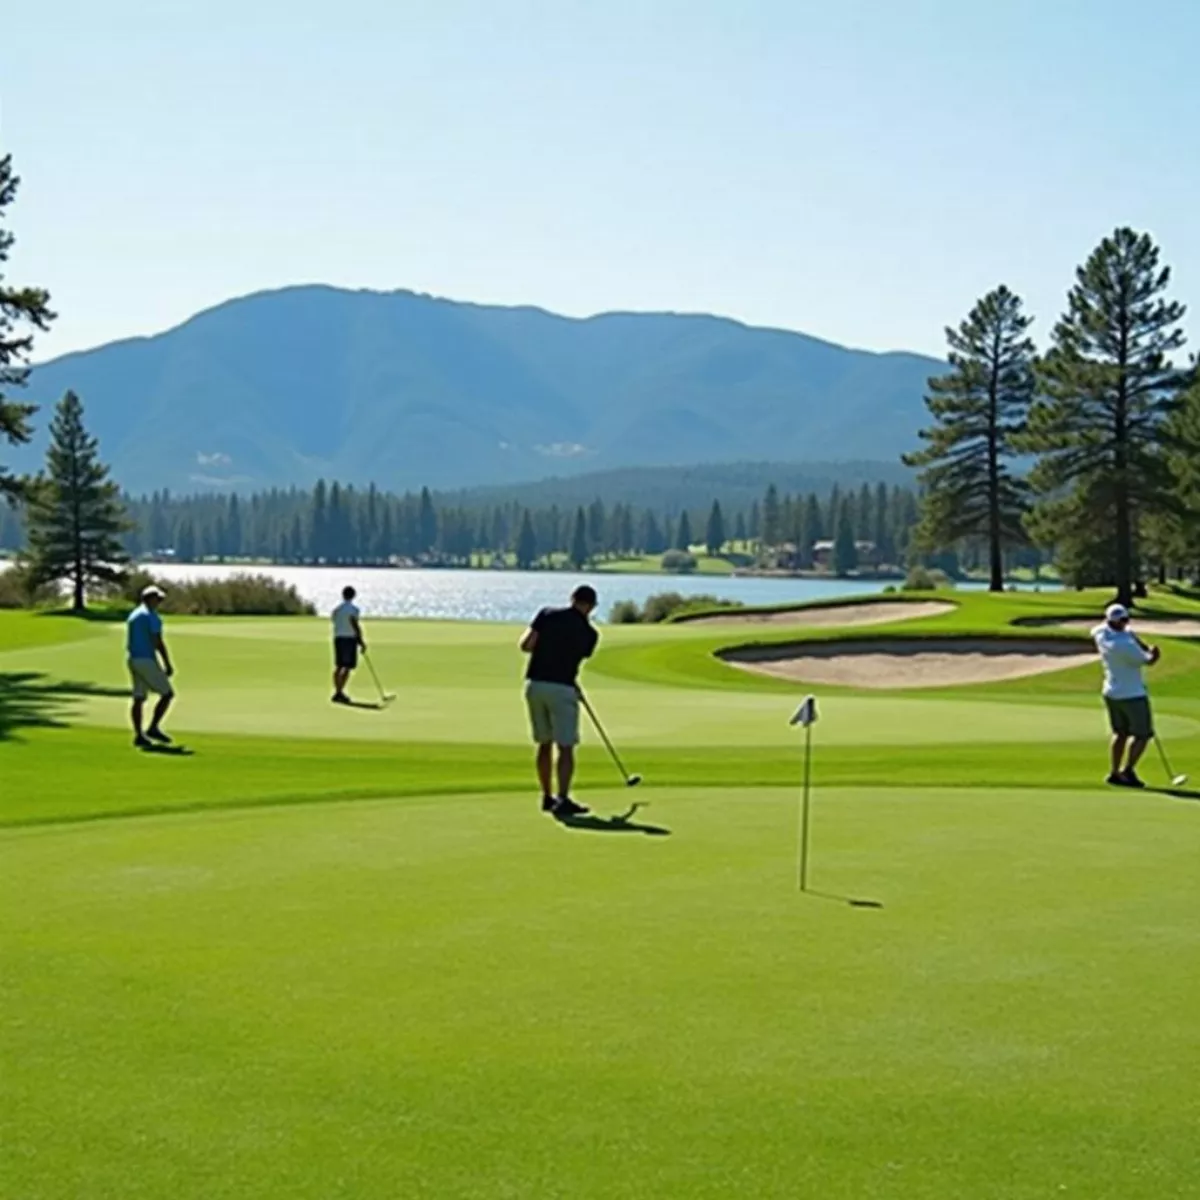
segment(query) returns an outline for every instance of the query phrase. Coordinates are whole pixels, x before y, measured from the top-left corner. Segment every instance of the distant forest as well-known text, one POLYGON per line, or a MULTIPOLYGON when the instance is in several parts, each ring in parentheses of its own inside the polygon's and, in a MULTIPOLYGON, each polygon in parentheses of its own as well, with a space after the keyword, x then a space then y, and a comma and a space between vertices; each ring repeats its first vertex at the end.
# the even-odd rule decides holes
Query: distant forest
MULTIPOLYGON (((290 564, 381 564, 405 562, 452 566, 501 557, 523 568, 568 563, 576 565, 703 546, 712 554, 738 551, 769 566, 811 570, 815 542, 841 540, 841 557, 831 565, 844 573, 859 566, 857 550, 871 545, 870 565, 902 567, 911 560, 911 539, 920 514, 915 490, 882 482, 845 489, 834 483, 825 494, 782 491, 772 483, 750 502, 726 507, 715 496, 708 504, 674 510, 624 501, 607 504, 597 496, 585 505, 525 504, 515 499, 492 503, 466 492, 455 501, 426 489, 402 494, 321 481, 313 490, 277 489, 252 494, 174 496, 166 492, 122 499, 134 528, 124 537, 127 549, 134 558, 171 558, 183 561, 258 559, 290 564)), ((969 544, 956 553, 921 556, 920 561, 954 572, 979 565, 980 555, 969 544)), ((16 550, 23 540, 15 511, 0 512, 0 546, 16 550)))

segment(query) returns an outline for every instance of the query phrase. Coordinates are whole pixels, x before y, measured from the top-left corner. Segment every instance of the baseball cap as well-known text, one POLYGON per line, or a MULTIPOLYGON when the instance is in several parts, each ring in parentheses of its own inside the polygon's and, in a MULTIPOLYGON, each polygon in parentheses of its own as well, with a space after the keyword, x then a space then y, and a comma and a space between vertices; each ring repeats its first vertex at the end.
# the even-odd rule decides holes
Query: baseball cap
POLYGON ((1130 614, 1126 607, 1118 603, 1115 603, 1108 606, 1105 611, 1105 617, 1108 622, 1114 622, 1129 619, 1130 614))
POLYGON ((166 596, 165 591, 156 584, 150 584, 143 588, 140 593, 140 598, 144 600, 150 598, 156 597, 161 598, 166 596))

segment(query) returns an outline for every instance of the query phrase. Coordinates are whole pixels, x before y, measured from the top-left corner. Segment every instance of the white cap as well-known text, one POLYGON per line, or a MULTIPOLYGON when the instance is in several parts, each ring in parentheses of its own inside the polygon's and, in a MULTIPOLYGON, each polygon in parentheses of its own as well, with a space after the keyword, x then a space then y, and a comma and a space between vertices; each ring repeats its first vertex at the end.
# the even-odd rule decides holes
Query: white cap
POLYGON ((1115 603, 1108 606, 1105 611, 1105 617, 1107 621, 1111 623, 1129 619, 1130 614, 1126 607, 1118 603, 1115 603))
POLYGON ((143 588, 140 594, 142 600, 155 597, 162 598, 166 595, 165 591, 156 584, 150 584, 143 588))

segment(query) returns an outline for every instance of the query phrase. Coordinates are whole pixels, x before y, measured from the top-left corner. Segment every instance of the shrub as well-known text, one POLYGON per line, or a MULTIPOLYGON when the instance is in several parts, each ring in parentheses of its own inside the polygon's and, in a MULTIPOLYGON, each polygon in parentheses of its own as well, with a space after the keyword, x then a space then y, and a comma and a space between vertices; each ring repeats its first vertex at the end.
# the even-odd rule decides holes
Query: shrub
POLYGON ((694 612, 745 607, 741 602, 706 594, 690 596, 683 596, 675 592, 652 594, 645 603, 641 620, 646 623, 656 623, 694 612))
POLYGON ((670 549, 663 554, 661 560, 661 568, 665 571, 672 573, 689 573, 695 570, 697 566, 697 560, 692 554, 686 551, 675 549, 670 549))
POLYGON ((953 586, 949 577, 944 571, 936 569, 930 569, 920 565, 916 565, 910 569, 901 589, 905 591, 927 591, 953 586))
POLYGON ((631 600, 620 600, 612 605, 609 615, 609 622, 615 624, 626 624, 637 623, 641 621, 641 613, 636 602, 631 600))
POLYGON ((131 573, 122 589, 125 600, 136 602, 142 590, 151 583, 156 583, 167 593, 160 610, 167 614, 192 615, 315 615, 315 607, 301 597, 294 586, 267 575, 239 573, 223 579, 190 579, 167 581, 157 579, 143 569, 131 573))
POLYGON ((53 583, 38 584, 34 582, 26 564, 18 561, 5 568, 0 568, 0 609, 18 609, 53 603, 58 597, 58 592, 53 583))

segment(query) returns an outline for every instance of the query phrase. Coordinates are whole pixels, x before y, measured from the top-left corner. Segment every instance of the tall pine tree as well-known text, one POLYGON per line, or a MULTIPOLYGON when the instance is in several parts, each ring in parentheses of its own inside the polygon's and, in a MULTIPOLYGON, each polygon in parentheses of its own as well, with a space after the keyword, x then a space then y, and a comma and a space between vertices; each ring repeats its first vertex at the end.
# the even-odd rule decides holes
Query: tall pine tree
POLYGON ((120 537, 128 526, 117 485, 108 478, 108 468, 100 461, 97 441, 84 429, 82 404, 73 392, 68 391, 60 402, 50 427, 51 440, 47 453, 46 473, 33 489, 28 508, 31 575, 40 583, 70 580, 74 612, 84 611, 90 584, 115 584, 123 580, 128 560, 120 537))
MULTIPOLYGON (((0 156, 0 439, 14 445, 28 442, 30 435, 30 419, 36 410, 35 406, 6 399, 6 392, 25 385, 28 374, 27 364, 33 347, 33 331, 47 329, 54 316, 49 307, 49 293, 42 289, 28 286, 10 286, 5 281, 5 267, 15 239, 4 223, 4 212, 15 199, 20 182, 13 169, 11 155, 0 156)), ((6 472, 0 464, 0 498, 17 499, 22 493, 20 481, 6 472)))
POLYGON ((1177 448, 1169 419, 1178 408, 1190 374, 1173 363, 1171 355, 1182 347, 1184 306, 1166 297, 1171 271, 1160 263, 1160 250, 1149 236, 1122 227, 1103 240, 1077 272, 1075 285, 1068 294, 1067 309, 1053 331, 1053 345, 1038 368, 1042 395, 1032 409, 1025 447, 1040 455, 1030 477, 1042 498, 1031 524, 1041 544, 1056 545, 1061 556, 1078 565, 1077 582, 1113 583, 1121 603, 1132 604, 1137 572, 1137 514, 1159 512, 1171 503, 1172 481, 1166 452, 1177 448))
POLYGON ((726 542, 725 523, 719 500, 714 499, 709 515, 706 530, 705 540, 707 553, 711 556, 715 556, 721 553, 726 542))
POLYGON ((1035 347, 1027 332, 1033 320, 1024 313, 1021 298, 1002 285, 979 300, 957 329, 946 329, 951 373, 930 379, 926 404, 935 422, 919 434, 928 444, 923 450, 903 457, 906 464, 921 468, 922 518, 916 534, 918 545, 927 550, 946 548, 963 539, 984 538, 988 548, 990 591, 1004 590, 1004 548, 1027 541, 1023 521, 1028 505, 1028 486, 1011 464, 1021 437, 1025 434, 1035 390, 1035 347))

